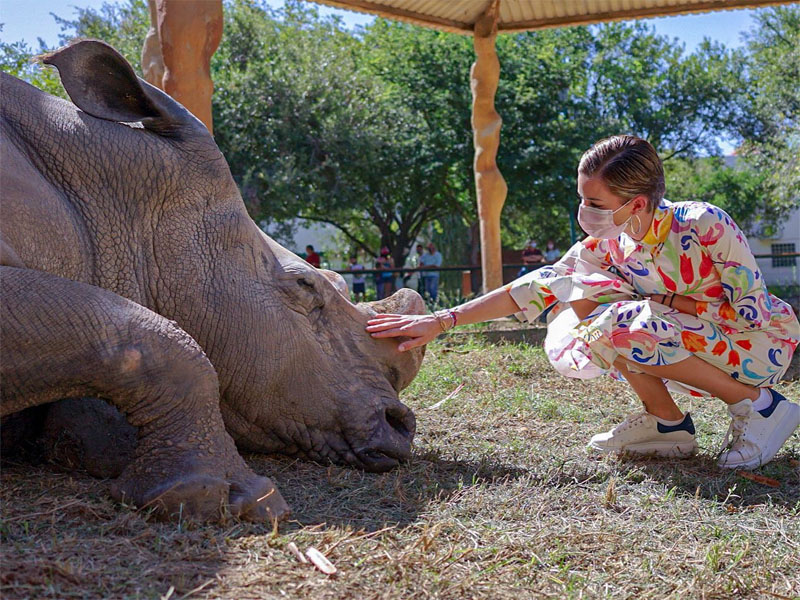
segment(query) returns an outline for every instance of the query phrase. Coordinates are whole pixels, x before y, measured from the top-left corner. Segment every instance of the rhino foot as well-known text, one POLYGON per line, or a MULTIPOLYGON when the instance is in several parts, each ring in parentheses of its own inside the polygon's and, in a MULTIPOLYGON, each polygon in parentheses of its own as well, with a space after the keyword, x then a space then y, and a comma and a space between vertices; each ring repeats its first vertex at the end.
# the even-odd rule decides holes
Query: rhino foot
POLYGON ((257 522, 270 521, 280 521, 289 517, 290 509, 283 497, 269 478, 261 476, 252 476, 242 484, 238 483, 232 483, 229 498, 229 505, 231 513, 242 520, 257 522))
POLYGON ((202 473, 186 473, 150 486, 141 479, 124 474, 112 483, 111 494, 117 500, 132 503, 142 509, 153 509, 155 516, 162 520, 188 520, 198 522, 217 522, 224 521, 228 513, 233 517, 252 522, 273 522, 285 519, 289 513, 288 506, 269 478, 252 475, 238 482, 230 482, 215 476, 202 473))

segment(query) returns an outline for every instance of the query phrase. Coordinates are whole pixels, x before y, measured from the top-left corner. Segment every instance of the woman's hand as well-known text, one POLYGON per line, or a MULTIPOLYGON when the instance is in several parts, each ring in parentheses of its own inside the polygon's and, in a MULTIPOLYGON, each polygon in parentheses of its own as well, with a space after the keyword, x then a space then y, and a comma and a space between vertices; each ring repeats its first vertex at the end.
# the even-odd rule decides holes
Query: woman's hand
POLYGON ((443 331, 435 315, 378 314, 367 322, 366 330, 373 338, 405 337, 412 338, 402 342, 397 348, 401 352, 427 344, 437 337, 443 331))

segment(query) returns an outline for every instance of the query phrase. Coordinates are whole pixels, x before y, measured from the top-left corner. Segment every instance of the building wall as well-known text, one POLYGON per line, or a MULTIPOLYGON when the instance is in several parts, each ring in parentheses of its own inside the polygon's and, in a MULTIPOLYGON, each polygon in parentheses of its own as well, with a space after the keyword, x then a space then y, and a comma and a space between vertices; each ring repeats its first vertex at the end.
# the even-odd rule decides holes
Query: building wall
MULTIPOLYGON (((794 252, 800 252, 800 209, 796 209, 789 216, 779 229, 775 238, 769 239, 760 239, 755 236, 748 236, 748 242, 754 254, 771 254, 775 244, 794 244, 794 252)), ((773 258, 759 258, 757 261, 766 281, 767 285, 783 285, 800 283, 798 276, 800 268, 800 257, 795 257, 793 266, 773 266, 773 258)))

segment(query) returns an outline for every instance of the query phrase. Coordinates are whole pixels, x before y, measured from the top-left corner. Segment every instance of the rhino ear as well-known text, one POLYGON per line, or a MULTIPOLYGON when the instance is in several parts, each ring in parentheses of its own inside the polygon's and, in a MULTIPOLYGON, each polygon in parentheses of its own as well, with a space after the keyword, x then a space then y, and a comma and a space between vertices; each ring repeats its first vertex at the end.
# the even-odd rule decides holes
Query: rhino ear
POLYGON ((116 122, 141 122, 145 128, 161 133, 175 132, 180 127, 191 126, 196 119, 184 108, 160 90, 138 78, 130 64, 110 44, 97 40, 80 40, 65 47, 40 57, 41 61, 57 68, 63 85, 69 96, 78 108, 95 117, 116 122))

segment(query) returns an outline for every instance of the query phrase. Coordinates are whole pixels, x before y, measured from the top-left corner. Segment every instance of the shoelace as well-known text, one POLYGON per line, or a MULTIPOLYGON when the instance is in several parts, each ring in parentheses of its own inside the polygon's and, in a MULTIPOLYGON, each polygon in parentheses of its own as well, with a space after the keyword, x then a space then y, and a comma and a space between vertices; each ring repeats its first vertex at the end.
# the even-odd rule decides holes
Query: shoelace
POLYGON ((748 414, 736 415, 733 417, 726 434, 720 454, 726 449, 730 448, 739 443, 740 439, 745 432, 748 414))
POLYGON ((625 420, 613 429, 614 432, 624 431, 625 430, 633 427, 639 424, 647 418, 648 414, 645 410, 641 412, 627 416, 625 420))

